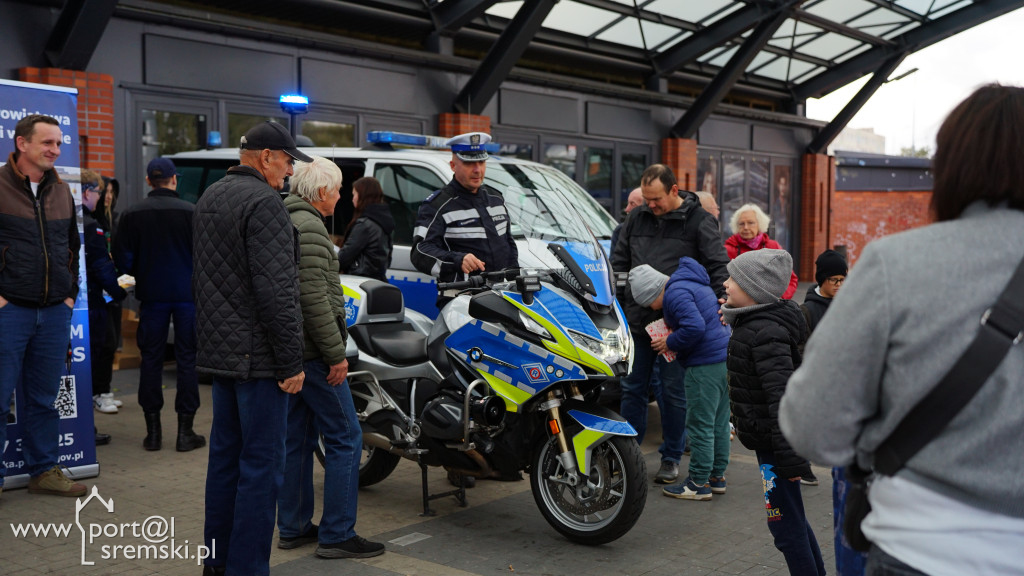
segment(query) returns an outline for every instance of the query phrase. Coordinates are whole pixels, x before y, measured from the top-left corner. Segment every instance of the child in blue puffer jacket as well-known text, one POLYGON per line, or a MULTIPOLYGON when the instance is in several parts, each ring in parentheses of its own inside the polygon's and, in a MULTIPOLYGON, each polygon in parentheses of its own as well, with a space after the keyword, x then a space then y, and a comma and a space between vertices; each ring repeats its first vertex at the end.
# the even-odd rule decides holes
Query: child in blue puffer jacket
POLYGON ((638 304, 655 309, 662 309, 665 323, 672 332, 668 337, 652 338, 652 348, 660 354, 670 350, 677 354, 676 360, 685 368, 684 384, 687 401, 686 425, 691 451, 688 475, 683 481, 662 489, 665 496, 693 500, 711 500, 713 494, 724 494, 726 490, 725 471, 729 461, 730 441, 730 413, 726 361, 731 330, 718 319, 719 304, 706 269, 692 258, 682 257, 677 270, 669 278, 646 264, 630 270, 629 278, 633 295, 638 304))

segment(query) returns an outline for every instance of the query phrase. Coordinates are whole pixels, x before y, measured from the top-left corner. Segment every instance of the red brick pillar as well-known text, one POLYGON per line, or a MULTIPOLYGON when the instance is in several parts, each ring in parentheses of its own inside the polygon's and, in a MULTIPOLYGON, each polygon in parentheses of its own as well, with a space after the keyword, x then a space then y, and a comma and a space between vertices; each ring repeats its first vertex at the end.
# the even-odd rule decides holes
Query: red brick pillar
POLYGON ((480 132, 491 133, 491 121, 489 116, 459 113, 443 113, 439 115, 438 121, 439 135, 446 138, 450 138, 460 134, 472 132, 480 132))
POLYGON ((797 272, 800 279, 804 281, 812 281, 814 277, 814 263, 817 256, 824 250, 832 247, 831 229, 832 219, 832 206, 835 193, 835 159, 825 154, 805 154, 802 160, 801 205, 800 224, 801 234, 800 239, 801 247, 797 272))
POLYGON ((114 122, 113 79, 110 75, 62 69, 25 67, 18 70, 20 81, 78 88, 77 107, 81 157, 80 162, 82 168, 88 168, 113 177, 115 168, 114 145, 114 122))
POLYGON ((668 138, 661 141, 662 149, 662 163, 671 168, 676 177, 678 185, 681 190, 694 190, 697 182, 697 141, 692 139, 668 138))

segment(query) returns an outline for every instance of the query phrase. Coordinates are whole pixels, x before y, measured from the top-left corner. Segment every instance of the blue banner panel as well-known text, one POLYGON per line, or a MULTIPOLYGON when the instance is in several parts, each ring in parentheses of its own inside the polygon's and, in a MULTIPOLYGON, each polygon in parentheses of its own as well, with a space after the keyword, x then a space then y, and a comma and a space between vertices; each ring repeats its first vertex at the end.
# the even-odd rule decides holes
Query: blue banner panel
MULTIPOLYGON (((86 276, 86 261, 83 241, 80 253, 80 289, 71 320, 71 370, 62 370, 59 395, 55 404, 60 414, 59 437, 54 439, 60 446, 60 465, 68 467, 74 479, 95 476, 99 473, 94 438, 86 276)), ((77 89, 4 80, 0 80, 0 164, 4 164, 15 147, 15 128, 18 121, 30 114, 45 114, 58 120, 62 134, 61 153, 55 167, 61 179, 70 185, 76 203, 80 238, 82 233, 79 136, 77 120, 77 89)), ((10 413, 7 420, 7 443, 3 448, 3 464, 6 468, 5 489, 27 485, 28 479, 21 444, 25 416, 20 399, 24 397, 20 382, 11 398, 0 398, 2 402, 10 402, 10 413)))

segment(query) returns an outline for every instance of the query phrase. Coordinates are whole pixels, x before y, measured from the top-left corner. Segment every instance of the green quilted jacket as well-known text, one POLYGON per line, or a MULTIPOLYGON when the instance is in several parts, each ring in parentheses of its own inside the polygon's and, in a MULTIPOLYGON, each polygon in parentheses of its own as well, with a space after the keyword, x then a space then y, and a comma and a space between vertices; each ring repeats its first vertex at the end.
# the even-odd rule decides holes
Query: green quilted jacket
POLYGON ((303 360, 321 359, 328 365, 338 364, 345 359, 346 339, 344 297, 338 276, 338 260, 321 215, 312 205, 296 195, 289 195, 283 200, 293 223, 299 232, 301 255, 299 270, 300 302, 303 318, 303 328, 305 344, 303 360))

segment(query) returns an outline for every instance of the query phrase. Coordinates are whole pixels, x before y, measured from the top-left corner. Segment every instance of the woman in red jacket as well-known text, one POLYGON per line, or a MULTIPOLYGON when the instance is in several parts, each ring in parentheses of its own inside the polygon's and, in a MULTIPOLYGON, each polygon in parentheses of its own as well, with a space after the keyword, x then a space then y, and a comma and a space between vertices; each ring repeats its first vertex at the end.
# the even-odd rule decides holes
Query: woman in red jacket
MULTIPOLYGON (((741 253, 765 248, 774 249, 783 249, 777 242, 769 238, 767 232, 770 222, 770 217, 757 205, 748 203, 737 209, 732 215, 730 221, 730 227, 733 233, 725 242, 725 247, 730 259, 734 259, 741 253)), ((789 286, 781 298, 785 299, 791 299, 797 290, 798 278, 792 271, 789 286)))

